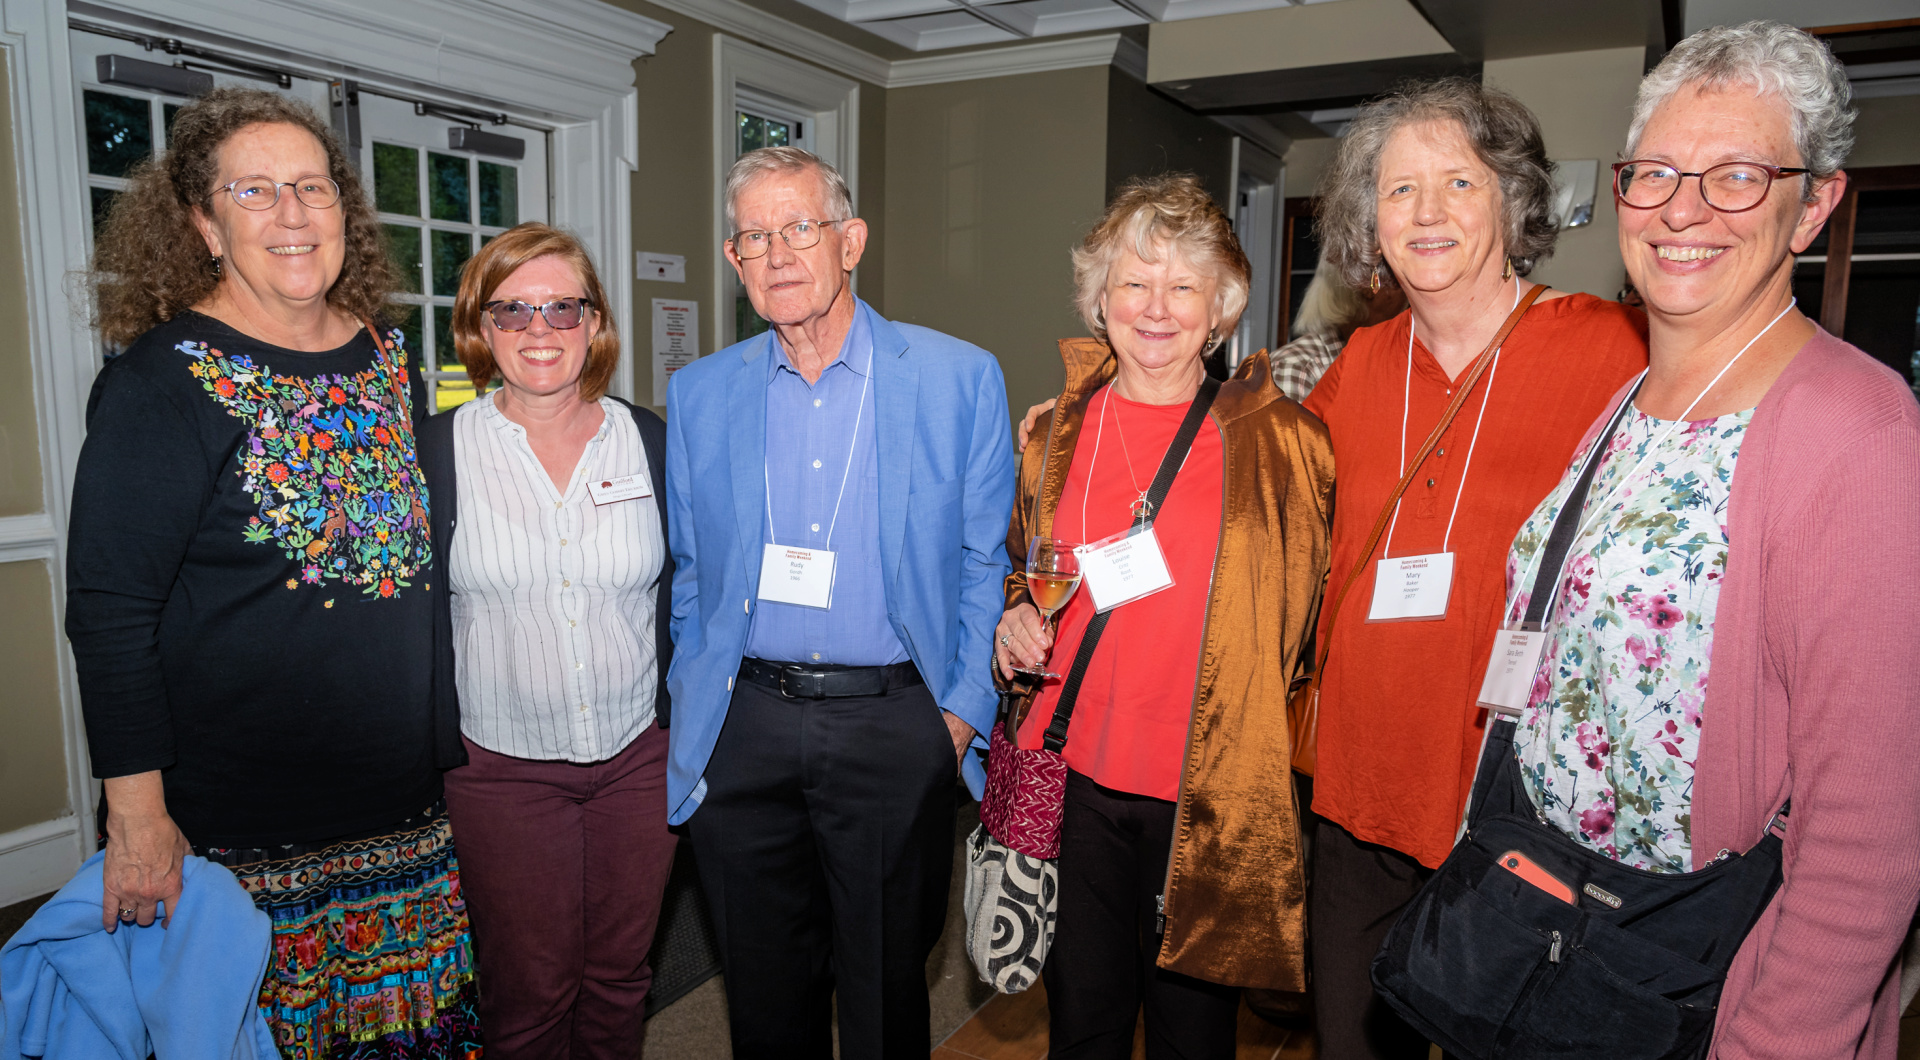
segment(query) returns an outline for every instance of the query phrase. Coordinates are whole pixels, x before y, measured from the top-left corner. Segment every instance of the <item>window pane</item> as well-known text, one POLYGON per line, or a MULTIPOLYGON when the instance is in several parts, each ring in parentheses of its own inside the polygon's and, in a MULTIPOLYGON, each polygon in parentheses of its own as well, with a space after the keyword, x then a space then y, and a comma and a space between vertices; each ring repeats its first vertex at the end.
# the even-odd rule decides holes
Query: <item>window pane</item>
POLYGON ((150 104, 148 100, 88 90, 83 93, 89 172, 110 177, 125 177, 138 162, 152 157, 153 147, 150 104))
POLYGON ((489 226, 512 227, 518 223, 517 167, 484 161, 479 163, 480 224, 489 226))
POLYGON ((439 364, 457 363, 457 358, 454 354, 454 342, 452 336, 452 321, 453 309, 449 306, 433 306, 435 340, 434 363, 439 364))
POLYGON ((468 158, 428 152, 428 193, 431 219, 470 223, 472 219, 470 198, 468 158))
POLYGON ((767 331, 769 324, 754 310, 748 297, 743 294, 736 296, 736 320, 735 341, 741 341, 767 331))
POLYGON ((420 216, 419 195, 418 150, 414 148, 375 142, 373 149, 374 157, 374 177, 376 206, 379 211, 414 216, 420 216))
POLYGON ((109 189, 94 187, 89 189, 91 202, 92 230, 96 240, 102 230, 112 204, 119 193, 109 189))
POLYGON ((410 361, 413 353, 421 349, 421 307, 415 304, 389 303, 385 315, 385 322, 402 330, 405 348, 408 352, 410 361))
POLYGON ((386 234, 389 256, 398 274, 399 290, 411 293, 423 293, 421 256, 422 246, 421 230, 415 227, 387 224, 382 226, 386 234))
POLYGON ((766 146, 788 146, 790 141, 790 127, 786 124, 768 119, 766 123, 766 146))
POLYGON ((178 114, 182 108, 181 104, 163 104, 163 125, 169 141, 173 126, 178 114))
POLYGON ((473 253, 473 241, 470 233, 434 230, 431 235, 432 259, 432 294, 450 297, 457 294, 462 268, 473 253))
POLYGON ((739 152, 743 153, 766 146, 765 139, 765 121, 742 112, 737 114, 739 131, 739 152))

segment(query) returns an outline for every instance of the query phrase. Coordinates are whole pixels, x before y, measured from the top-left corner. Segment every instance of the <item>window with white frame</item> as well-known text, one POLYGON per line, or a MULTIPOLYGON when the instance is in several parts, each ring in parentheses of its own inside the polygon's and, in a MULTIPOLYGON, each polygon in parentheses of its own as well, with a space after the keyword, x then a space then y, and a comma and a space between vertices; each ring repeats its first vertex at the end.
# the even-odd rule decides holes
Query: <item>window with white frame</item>
MULTIPOLYGON (((735 139, 733 152, 727 163, 750 151, 766 147, 794 147, 813 150, 813 141, 808 135, 809 116, 800 108, 767 95, 743 87, 736 92, 734 115, 735 139)), ((731 309, 734 341, 740 341, 763 332, 770 326, 753 308, 744 288, 735 275, 732 286, 731 309)))

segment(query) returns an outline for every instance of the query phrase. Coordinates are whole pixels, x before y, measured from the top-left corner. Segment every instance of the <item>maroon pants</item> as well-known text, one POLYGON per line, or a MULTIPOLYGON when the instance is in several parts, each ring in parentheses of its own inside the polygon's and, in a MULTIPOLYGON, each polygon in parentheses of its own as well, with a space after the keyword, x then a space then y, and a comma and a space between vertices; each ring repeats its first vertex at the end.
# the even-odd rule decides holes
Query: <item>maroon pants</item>
POLYGON ((446 796, 476 953, 481 1019, 489 1060, 629 1060, 639 1055, 645 1000, 653 976, 647 960, 676 843, 666 824, 666 732, 652 725, 614 758, 594 764, 528 760, 494 753, 466 740, 470 763, 446 774, 446 796))

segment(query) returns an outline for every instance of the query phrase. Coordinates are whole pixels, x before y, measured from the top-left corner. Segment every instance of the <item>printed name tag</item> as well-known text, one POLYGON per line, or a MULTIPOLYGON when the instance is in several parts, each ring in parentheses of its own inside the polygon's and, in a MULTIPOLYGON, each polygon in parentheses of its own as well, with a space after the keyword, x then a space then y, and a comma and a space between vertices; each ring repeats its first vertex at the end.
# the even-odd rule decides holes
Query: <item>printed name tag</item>
POLYGON ((774 602, 830 610, 836 555, 834 551, 765 544, 760 574, 758 597, 762 602, 774 602))
POLYGON ((603 505, 631 499, 651 496, 650 476, 645 473, 614 478, 592 481, 588 485, 591 498, 596 505, 603 505))
POLYGON ((1170 587, 1174 584, 1153 529, 1149 528, 1131 536, 1123 533, 1098 542, 1077 546, 1074 551, 1080 562, 1084 585, 1090 592, 1097 612, 1102 612, 1170 587))
POLYGON ((1449 601, 1455 554, 1445 552, 1425 555, 1384 558, 1377 563, 1373 596, 1367 621, 1372 622, 1436 619, 1445 617, 1449 601))
POLYGON ((1546 632, 1508 629, 1498 630, 1479 698, 1479 705, 1496 712, 1518 717, 1527 704, 1546 640, 1546 632))

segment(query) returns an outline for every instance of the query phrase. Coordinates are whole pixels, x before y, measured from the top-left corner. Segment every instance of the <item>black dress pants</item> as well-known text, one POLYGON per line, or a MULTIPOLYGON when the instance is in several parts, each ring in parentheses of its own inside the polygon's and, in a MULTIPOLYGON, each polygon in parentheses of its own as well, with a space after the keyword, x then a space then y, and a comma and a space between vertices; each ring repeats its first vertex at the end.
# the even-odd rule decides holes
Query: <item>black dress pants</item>
POLYGON ((1043 969, 1050 1016, 1050 1057, 1075 1060, 1126 1060, 1131 1054, 1137 1019, 1144 1004, 1147 1060, 1233 1060, 1239 990, 1157 968, 1156 898, 1163 893, 1175 819, 1175 803, 1100 787, 1082 773, 1068 772, 1059 862, 1060 888, 1055 938, 1043 969))
POLYGON ((740 680, 705 775, 707 795, 687 824, 719 941, 729 1005, 733 1055, 740 1060, 832 1057, 830 1003, 836 994, 842 1059, 927 1058, 931 1034, 925 963, 944 926, 954 853, 956 759, 949 733, 930 691, 923 685, 870 697, 789 700, 776 691, 740 680))
POLYGON ((1427 1060, 1430 1044, 1375 994, 1369 968, 1388 931, 1433 871, 1397 850, 1359 840, 1337 823, 1318 817, 1314 837, 1309 898, 1310 958, 1320 1060, 1427 1060))

